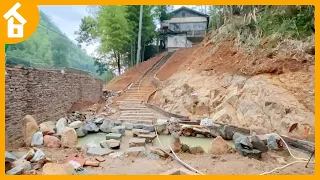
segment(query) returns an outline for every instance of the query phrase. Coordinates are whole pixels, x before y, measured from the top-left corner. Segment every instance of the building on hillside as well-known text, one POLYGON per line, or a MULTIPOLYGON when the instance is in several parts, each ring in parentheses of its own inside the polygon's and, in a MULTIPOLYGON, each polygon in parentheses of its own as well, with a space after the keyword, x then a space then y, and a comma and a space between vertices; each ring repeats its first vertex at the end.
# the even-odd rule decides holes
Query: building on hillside
POLYGON ((182 7, 178 9, 171 12, 172 16, 171 20, 165 20, 161 23, 160 32, 160 46, 170 51, 180 48, 185 47, 190 47, 201 42, 206 34, 208 28, 209 22, 209 15, 190 9, 186 7, 182 7))

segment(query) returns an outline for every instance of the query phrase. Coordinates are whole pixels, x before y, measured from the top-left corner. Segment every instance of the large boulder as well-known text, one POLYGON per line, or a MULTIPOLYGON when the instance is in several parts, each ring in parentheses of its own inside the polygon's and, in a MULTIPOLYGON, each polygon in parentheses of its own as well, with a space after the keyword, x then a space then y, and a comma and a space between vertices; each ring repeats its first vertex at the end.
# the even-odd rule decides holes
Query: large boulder
POLYGON ((46 163, 43 167, 42 174, 45 175, 70 175, 74 174, 74 167, 70 164, 64 164, 50 163, 46 163))
POLYGON ((35 153, 33 157, 30 161, 31 162, 38 162, 45 159, 45 155, 41 149, 38 149, 35 153))
POLYGON ((170 147, 171 147, 173 151, 177 153, 178 152, 180 152, 181 143, 178 133, 177 133, 173 131, 171 135, 170 147))
POLYGON ((88 133, 86 129, 83 127, 79 127, 81 128, 75 129, 77 136, 78 137, 83 137, 87 135, 88 133))
POLYGON ((48 135, 45 135, 44 138, 44 145, 45 147, 54 148, 60 148, 61 146, 61 141, 56 137, 48 135))
POLYGON ((40 132, 36 132, 33 136, 32 139, 31 146, 41 146, 43 143, 43 135, 41 131, 38 131, 40 132))
POLYGON ((227 141, 224 140, 221 136, 217 136, 212 142, 210 147, 209 150, 209 154, 213 155, 211 156, 226 154, 233 152, 233 148, 229 145, 228 145, 227 141))
POLYGON ((86 131, 90 133, 94 133, 99 132, 99 128, 94 122, 90 122, 86 124, 82 127, 86 130, 86 131))
POLYGON ((201 154, 205 153, 204 149, 200 146, 195 146, 197 147, 191 147, 189 148, 189 152, 192 154, 201 154))
POLYGON ((111 133, 112 129, 115 125, 114 126, 114 121, 110 120, 104 120, 101 126, 100 125, 100 130, 103 132, 107 133, 111 133))
POLYGON ((26 115, 23 119, 23 130, 22 128, 23 133, 24 141, 27 146, 30 146, 31 144, 33 135, 39 130, 39 127, 35 119, 30 115, 26 115))
POLYGON ((156 125, 156 129, 158 134, 160 134, 164 133, 167 129, 167 124, 168 124, 167 120, 163 119, 158 119, 156 125))
POLYGON ((76 131, 72 128, 66 127, 64 132, 62 133, 61 137, 61 141, 62 147, 74 147, 77 143, 77 136, 76 131))
POLYGON ((132 130, 133 128, 133 124, 128 122, 126 122, 121 125, 124 126, 126 130, 132 130))
POLYGON ((40 124, 40 130, 43 134, 44 135, 51 135, 55 133, 56 127, 54 122, 50 121, 47 121, 40 124))
POLYGON ((56 128, 57 132, 58 135, 62 135, 62 134, 65 130, 65 129, 67 126, 67 120, 64 118, 62 118, 58 120, 56 124, 56 128))
POLYGON ((107 140, 100 142, 100 146, 103 148, 118 149, 120 148, 120 142, 121 142, 120 140, 110 139, 111 140, 107 140))
POLYGON ((70 122, 69 127, 72 128, 77 129, 81 127, 82 126, 82 122, 80 121, 75 121, 71 123, 70 122))
POLYGON ((125 126, 117 126, 113 127, 111 131, 112 133, 116 133, 124 135, 125 133, 125 126))

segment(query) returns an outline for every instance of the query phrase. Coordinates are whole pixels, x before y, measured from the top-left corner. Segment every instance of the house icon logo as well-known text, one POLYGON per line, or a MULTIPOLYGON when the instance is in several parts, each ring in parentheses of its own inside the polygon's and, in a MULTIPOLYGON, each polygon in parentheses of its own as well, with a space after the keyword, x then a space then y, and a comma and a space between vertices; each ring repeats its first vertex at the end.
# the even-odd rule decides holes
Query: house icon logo
POLYGON ((24 26, 27 22, 27 20, 16 11, 21 7, 21 5, 18 1, 9 11, 2 16, 7 20, 7 37, 10 38, 23 38, 24 36, 24 26), (18 24, 14 24, 15 18, 18 22, 18 24))

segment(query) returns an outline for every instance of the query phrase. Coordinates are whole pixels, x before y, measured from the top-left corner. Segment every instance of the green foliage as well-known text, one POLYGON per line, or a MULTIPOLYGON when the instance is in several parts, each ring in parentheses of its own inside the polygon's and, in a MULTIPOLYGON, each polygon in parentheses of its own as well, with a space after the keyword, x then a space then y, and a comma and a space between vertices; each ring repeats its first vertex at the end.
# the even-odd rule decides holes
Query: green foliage
POLYGON ((98 75, 96 72, 97 68, 94 66, 94 62, 93 58, 89 56, 75 44, 64 35, 61 31, 50 19, 47 15, 40 11, 40 22, 38 27, 34 34, 24 42, 12 45, 8 49, 6 55, 6 63, 12 65, 19 65, 42 68, 59 68, 66 67, 78 69, 91 72, 92 73, 98 75))
POLYGON ((268 6, 258 19, 258 27, 261 29, 263 36, 268 36, 272 34, 278 34, 282 36, 290 37, 298 39, 304 38, 311 35, 313 32, 312 27, 313 29, 314 11, 314 6, 268 6))

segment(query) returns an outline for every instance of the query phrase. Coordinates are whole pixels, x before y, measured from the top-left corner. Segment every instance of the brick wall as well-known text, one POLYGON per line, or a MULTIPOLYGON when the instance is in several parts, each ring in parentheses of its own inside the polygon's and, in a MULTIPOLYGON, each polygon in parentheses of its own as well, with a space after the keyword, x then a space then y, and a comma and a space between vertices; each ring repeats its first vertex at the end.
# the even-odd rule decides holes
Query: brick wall
POLYGON ((57 120, 69 110, 73 103, 85 101, 95 102, 99 101, 102 95, 103 82, 88 75, 69 73, 62 73, 58 71, 52 71, 32 69, 16 68, 10 68, 6 68, 7 73, 6 78, 6 114, 5 118, 6 124, 6 145, 13 145, 20 144, 22 141, 21 136, 22 120, 25 115, 30 114, 36 119, 39 124, 42 122, 50 120, 57 120))

